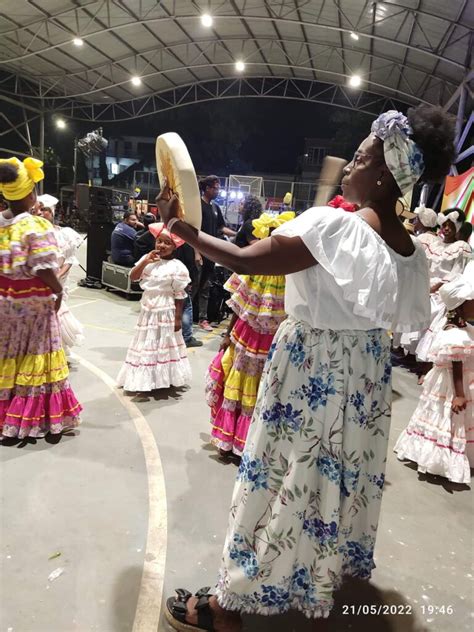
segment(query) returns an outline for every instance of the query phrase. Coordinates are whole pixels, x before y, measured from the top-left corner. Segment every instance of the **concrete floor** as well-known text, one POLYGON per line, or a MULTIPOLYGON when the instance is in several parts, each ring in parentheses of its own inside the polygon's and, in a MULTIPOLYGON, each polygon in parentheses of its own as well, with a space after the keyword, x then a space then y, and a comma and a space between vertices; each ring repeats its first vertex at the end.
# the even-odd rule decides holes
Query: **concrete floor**
MULTIPOLYGON (((138 303, 104 291, 75 288, 68 303, 86 327, 86 341, 73 361, 71 382, 85 408, 81 428, 57 440, 12 442, 1 447, 0 632, 65 632, 95 630, 103 632, 147 632, 171 630, 162 618, 157 626, 160 589, 166 598, 177 587, 197 588, 214 583, 223 543, 232 488, 236 472, 235 466, 220 464, 209 444, 208 410, 203 397, 203 374, 218 346, 218 332, 205 337, 205 347, 190 352, 193 374, 192 388, 133 398, 129 406, 109 388, 123 360, 139 310, 138 303), (163 529, 148 524, 149 510, 163 522, 163 529), (64 570, 58 578, 49 582, 48 575, 57 568, 64 570), (160 565, 166 549, 164 574, 160 565), (148 569, 142 581, 143 564, 148 569)), ((413 468, 397 461, 391 449, 415 407, 419 391, 415 377, 397 369, 394 378, 395 396, 386 483, 376 550, 377 568, 370 584, 354 582, 341 590, 330 629, 336 632, 350 630, 398 631, 425 630, 440 632, 472 629, 473 495, 469 487, 452 485, 437 477, 419 476, 413 468), (342 615, 342 604, 380 604, 410 605, 413 614, 389 618, 342 615), (452 606, 453 614, 431 614, 431 609, 452 606)), ((319 627, 292 614, 276 618, 246 617, 245 632, 305 632, 319 627)), ((75 279, 83 277, 79 270, 74 272, 75 279)))

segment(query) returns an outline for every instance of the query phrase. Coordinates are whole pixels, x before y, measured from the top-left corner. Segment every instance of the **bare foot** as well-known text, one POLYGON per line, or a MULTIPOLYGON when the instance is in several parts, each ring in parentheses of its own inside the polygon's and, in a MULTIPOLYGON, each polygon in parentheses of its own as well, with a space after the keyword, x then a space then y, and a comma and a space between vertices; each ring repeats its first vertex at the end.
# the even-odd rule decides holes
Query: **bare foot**
MULTIPOLYGON (((213 615, 213 624, 216 632, 241 632, 242 627, 240 615, 231 611, 227 611, 220 607, 215 596, 211 596, 209 599, 209 606, 213 615)), ((187 601, 187 609, 186 622, 194 625, 198 624, 197 610, 195 608, 198 598, 194 596, 187 601)))

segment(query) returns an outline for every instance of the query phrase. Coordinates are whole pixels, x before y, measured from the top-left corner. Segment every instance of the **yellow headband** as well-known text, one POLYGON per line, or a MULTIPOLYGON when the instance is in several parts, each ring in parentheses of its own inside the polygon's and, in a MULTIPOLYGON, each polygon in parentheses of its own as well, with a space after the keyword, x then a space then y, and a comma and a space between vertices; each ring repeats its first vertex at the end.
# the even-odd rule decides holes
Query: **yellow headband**
POLYGON ((290 220, 294 219, 295 213, 291 211, 287 211, 275 216, 271 215, 267 213, 263 213, 258 219, 253 220, 252 224, 254 229, 252 234, 258 239, 262 239, 268 237, 270 233, 270 230, 278 227, 290 220))
POLYGON ((13 201, 21 200, 30 194, 34 188, 36 183, 40 181, 44 178, 44 173, 42 169, 43 162, 32 157, 28 157, 21 162, 18 158, 14 157, 9 159, 0 159, 0 165, 7 163, 17 168, 17 177, 15 181, 8 183, 0 183, 0 191, 6 200, 13 201))

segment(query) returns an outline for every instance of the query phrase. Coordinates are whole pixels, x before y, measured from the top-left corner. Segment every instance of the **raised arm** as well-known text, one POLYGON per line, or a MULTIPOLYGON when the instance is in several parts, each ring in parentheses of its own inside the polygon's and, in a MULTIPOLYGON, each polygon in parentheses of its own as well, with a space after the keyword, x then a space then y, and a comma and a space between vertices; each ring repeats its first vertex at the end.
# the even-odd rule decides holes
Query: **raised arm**
MULTIPOLYGON (((172 232, 179 236, 207 258, 220 264, 240 274, 253 274, 280 275, 290 274, 309 268, 317 263, 300 237, 292 237, 274 236, 260 241, 245 248, 241 248, 228 242, 213 237, 195 229, 181 220, 172 225, 172 232)), ((168 200, 163 198, 159 200, 160 215, 165 223, 176 216, 176 206, 177 198, 173 196, 168 200)))

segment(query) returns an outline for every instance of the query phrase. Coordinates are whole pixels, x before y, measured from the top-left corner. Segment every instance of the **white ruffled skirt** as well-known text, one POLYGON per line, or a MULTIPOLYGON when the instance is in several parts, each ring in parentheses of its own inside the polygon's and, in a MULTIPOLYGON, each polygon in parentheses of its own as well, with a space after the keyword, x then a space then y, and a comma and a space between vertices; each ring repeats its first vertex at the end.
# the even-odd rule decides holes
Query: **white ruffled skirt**
POLYGON ((67 353, 70 347, 81 345, 84 339, 84 330, 82 325, 69 309, 64 299, 58 312, 58 316, 60 327, 63 348, 67 353))
POLYGON ((471 479, 470 467, 474 466, 474 412, 473 408, 474 390, 474 372, 467 362, 464 365, 464 389, 467 402, 467 409, 459 413, 452 413, 451 406, 454 395, 454 388, 452 370, 452 363, 441 366, 435 366, 426 376, 420 401, 407 427, 401 434, 397 441, 394 450, 400 460, 409 460, 417 463, 419 472, 443 476, 452 482, 470 484, 471 479))
POLYGON ((444 324, 444 317, 447 310, 438 293, 434 293, 430 295, 431 313, 431 322, 428 329, 418 334, 418 337, 412 334, 408 334, 408 339, 402 340, 402 344, 412 345, 410 348, 416 352, 417 359, 425 362, 430 361, 428 357, 435 337, 444 324))
POLYGON ((187 355, 186 347, 181 331, 174 332, 175 308, 160 308, 150 309, 142 305, 134 337, 128 349, 125 361, 120 371, 117 379, 118 385, 131 392, 147 392, 172 386, 179 387, 190 383, 191 377, 191 369, 187 355))

